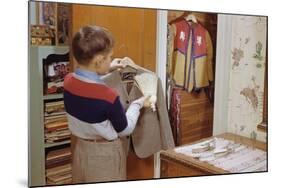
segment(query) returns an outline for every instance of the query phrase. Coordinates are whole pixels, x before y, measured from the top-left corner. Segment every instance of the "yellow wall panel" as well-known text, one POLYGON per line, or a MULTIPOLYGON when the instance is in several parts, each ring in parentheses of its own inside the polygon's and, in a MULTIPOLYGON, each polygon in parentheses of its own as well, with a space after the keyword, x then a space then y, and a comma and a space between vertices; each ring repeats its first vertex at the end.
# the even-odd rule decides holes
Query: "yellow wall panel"
POLYGON ((145 9, 113 7, 101 6, 79 5, 75 4, 72 8, 72 34, 76 33, 80 27, 87 25, 98 25, 107 28, 114 35, 115 41, 114 53, 113 57, 122 57, 127 56, 133 59, 135 63, 155 72, 156 48, 156 10, 145 9))

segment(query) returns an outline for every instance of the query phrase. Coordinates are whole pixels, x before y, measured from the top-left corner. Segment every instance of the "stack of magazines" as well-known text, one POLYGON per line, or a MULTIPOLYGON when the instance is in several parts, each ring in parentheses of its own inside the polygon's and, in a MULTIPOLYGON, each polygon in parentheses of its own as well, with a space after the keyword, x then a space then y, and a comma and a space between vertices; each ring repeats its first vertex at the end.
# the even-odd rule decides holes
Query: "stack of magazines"
POLYGON ((46 170, 47 184, 67 184, 72 183, 72 179, 71 162, 71 154, 70 147, 65 147, 67 148, 58 149, 48 152, 46 158, 46 170))
POLYGON ((63 100, 59 101, 49 102, 45 103, 45 119, 44 123, 45 129, 45 142, 48 143, 60 142, 65 140, 69 140, 71 134, 69 129, 68 128, 67 118, 66 116, 63 100))

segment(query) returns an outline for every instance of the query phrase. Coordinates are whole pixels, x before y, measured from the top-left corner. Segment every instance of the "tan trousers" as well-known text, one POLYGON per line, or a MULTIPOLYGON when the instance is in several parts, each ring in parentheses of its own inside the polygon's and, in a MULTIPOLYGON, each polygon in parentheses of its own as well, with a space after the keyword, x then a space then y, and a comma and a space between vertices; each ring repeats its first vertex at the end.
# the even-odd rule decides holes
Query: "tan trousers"
POLYGON ((120 139, 117 139, 111 142, 100 142, 90 141, 84 140, 74 136, 72 136, 71 148, 72 150, 72 177, 73 183, 83 183, 98 182, 113 181, 126 180, 126 154, 123 146, 120 139))

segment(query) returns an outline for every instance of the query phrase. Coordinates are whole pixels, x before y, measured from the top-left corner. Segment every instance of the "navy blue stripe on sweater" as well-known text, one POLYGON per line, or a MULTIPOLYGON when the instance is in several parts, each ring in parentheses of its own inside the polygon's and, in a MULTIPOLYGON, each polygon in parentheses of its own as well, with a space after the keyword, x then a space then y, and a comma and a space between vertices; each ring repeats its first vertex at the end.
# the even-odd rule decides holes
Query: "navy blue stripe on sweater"
POLYGON ((127 126, 127 120, 125 114, 125 112, 120 101, 119 97, 116 97, 116 98, 113 104, 105 100, 99 99, 88 98, 80 96, 75 95, 70 92, 66 90, 64 90, 64 98, 65 108, 67 112, 68 113, 73 116, 82 121, 89 123, 98 123, 102 122, 106 120, 110 120, 114 128, 117 132, 120 132, 124 130, 127 126))
POLYGON ((107 114, 108 120, 110 120, 114 128, 118 133, 123 131, 128 125, 127 119, 124 108, 123 107, 120 101, 119 97, 117 97, 113 104, 112 103, 111 108, 108 109, 108 116, 107 114))

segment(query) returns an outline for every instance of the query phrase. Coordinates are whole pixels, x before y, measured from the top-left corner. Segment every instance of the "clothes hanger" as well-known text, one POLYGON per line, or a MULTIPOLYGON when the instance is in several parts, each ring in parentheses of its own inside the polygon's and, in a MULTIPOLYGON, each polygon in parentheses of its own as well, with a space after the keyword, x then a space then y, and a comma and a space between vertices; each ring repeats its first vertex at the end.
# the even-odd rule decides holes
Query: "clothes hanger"
POLYGON ((126 64, 125 68, 121 69, 120 71, 123 83, 134 83, 135 86, 142 92, 144 96, 149 96, 149 100, 148 103, 152 110, 152 111, 156 111, 157 91, 157 84, 158 78, 155 73, 140 66, 134 63, 134 62, 131 58, 127 57, 126 57, 121 60, 121 63, 126 64), (138 75, 137 72, 139 70, 143 70, 144 72, 138 75), (148 84, 146 84, 150 81, 152 81, 152 83, 148 84), (139 76, 142 75, 146 77, 139 76), (153 87, 155 88, 150 88, 153 87))
POLYGON ((189 14, 183 18, 187 21, 192 21, 194 23, 198 23, 196 18, 194 14, 190 13, 192 14, 189 14))
POLYGON ((126 68, 131 68, 135 70, 144 70, 142 71, 153 73, 153 72, 138 65, 134 63, 134 62, 131 58, 127 57, 125 57, 120 61, 126 65, 127 66, 123 69, 126 70, 126 68))
POLYGON ((133 65, 135 64, 130 62, 133 61, 129 58, 126 57, 122 59, 120 63, 127 65, 124 68, 120 69, 119 70, 121 78, 123 83, 133 83, 134 81, 134 77, 137 73, 138 70, 136 66, 133 65))

